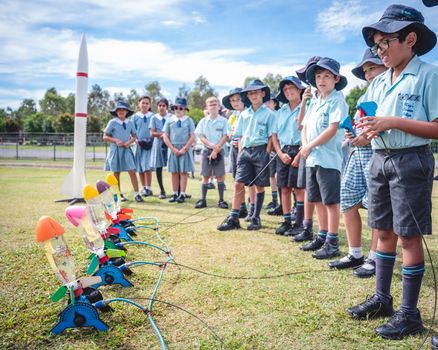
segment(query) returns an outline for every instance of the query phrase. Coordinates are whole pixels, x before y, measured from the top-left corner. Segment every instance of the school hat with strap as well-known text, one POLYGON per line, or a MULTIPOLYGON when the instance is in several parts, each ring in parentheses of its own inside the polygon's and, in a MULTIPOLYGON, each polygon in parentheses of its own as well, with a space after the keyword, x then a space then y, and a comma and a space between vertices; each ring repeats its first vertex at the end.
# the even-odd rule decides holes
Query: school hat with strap
POLYGON ((370 48, 367 48, 364 54, 361 62, 354 68, 352 70, 353 75, 360 79, 365 80, 365 75, 363 69, 363 65, 368 62, 373 63, 377 65, 384 65, 380 58, 372 53, 370 48))
POLYGON ((307 83, 306 74, 306 73, 310 66, 311 66, 317 63, 321 58, 320 56, 314 56, 310 58, 309 59, 304 67, 296 71, 296 73, 299 79, 303 82, 307 83))
MULTIPOLYGON (((231 106, 230 99, 233 95, 239 94, 240 95, 241 90, 242 92, 242 88, 234 88, 229 91, 228 95, 224 96, 222 99, 222 105, 229 110, 233 110, 233 107, 231 106)), ((245 104, 245 107, 249 107, 249 105, 245 104)))
POLYGON ((325 69, 335 75, 340 77, 340 81, 335 84, 335 89, 339 91, 346 87, 347 83, 347 78, 340 74, 340 64, 336 60, 327 57, 323 57, 315 64, 309 67, 306 73, 306 79, 312 86, 316 87, 315 74, 316 69, 319 68, 325 69))
POLYGON ((250 106, 251 104, 246 94, 250 91, 261 90, 265 92, 265 95, 263 99, 263 102, 267 102, 270 98, 270 88, 264 84, 261 80, 257 79, 256 79, 249 81, 248 85, 240 92, 242 99, 242 100, 246 107, 246 105, 250 106))
POLYGON ((285 96, 283 90, 284 86, 288 83, 290 83, 302 91, 306 88, 301 84, 301 80, 296 77, 292 76, 289 76, 282 79, 279 84, 279 93, 276 98, 281 102, 284 103, 288 103, 288 101, 285 96))
POLYGON ((123 109, 128 111, 127 116, 128 117, 130 116, 135 112, 129 108, 128 104, 122 101, 118 101, 114 109, 110 112, 111 114, 112 115, 116 117, 117 115, 116 111, 119 109, 123 109))

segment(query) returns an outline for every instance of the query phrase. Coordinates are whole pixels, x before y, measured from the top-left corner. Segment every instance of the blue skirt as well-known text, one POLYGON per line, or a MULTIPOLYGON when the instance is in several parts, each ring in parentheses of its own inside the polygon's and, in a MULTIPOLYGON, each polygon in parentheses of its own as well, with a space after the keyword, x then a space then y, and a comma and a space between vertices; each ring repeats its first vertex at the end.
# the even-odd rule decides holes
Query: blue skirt
POLYGON ((119 172, 131 170, 136 170, 134 154, 131 148, 119 147, 115 147, 111 147, 106 160, 104 168, 105 171, 119 172))
POLYGON ((158 168, 164 167, 167 165, 168 153, 168 149, 166 145, 164 143, 162 139, 158 138, 154 138, 152 149, 151 148, 150 168, 154 170, 158 168))
POLYGON ((141 173, 152 170, 150 164, 152 152, 152 149, 147 150, 142 148, 138 145, 136 145, 135 158, 136 165, 136 169, 138 173, 141 173))
MULTIPOLYGON (((172 173, 177 173, 194 172, 194 164, 192 147, 190 147, 188 151, 184 154, 178 157, 174 153, 169 150, 168 161, 168 171, 172 173)), ((175 144, 174 146, 179 149, 185 145, 181 144, 182 145, 175 144)))

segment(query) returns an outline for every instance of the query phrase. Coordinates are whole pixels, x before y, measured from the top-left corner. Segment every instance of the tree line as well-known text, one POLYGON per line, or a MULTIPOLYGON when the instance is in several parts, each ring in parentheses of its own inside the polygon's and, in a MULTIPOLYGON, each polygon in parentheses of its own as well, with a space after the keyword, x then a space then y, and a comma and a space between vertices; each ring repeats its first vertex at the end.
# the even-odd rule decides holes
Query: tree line
MULTIPOLYGON (((9 107, 5 109, 0 108, 0 132, 16 132, 69 133, 74 132, 74 116, 75 94, 71 93, 66 97, 61 96, 54 87, 47 89, 42 99, 38 101, 39 109, 36 102, 32 99, 24 99, 16 110, 9 107)), ((137 100, 142 95, 151 96, 153 112, 156 107, 156 101, 162 96, 160 83, 156 80, 146 84, 140 93, 134 88, 125 96, 120 91, 112 96, 98 84, 92 85, 88 98, 88 109, 87 132, 91 133, 102 132, 111 117, 110 112, 119 100, 125 101, 133 110, 137 110, 137 100)), ((188 113, 196 123, 204 116, 205 101, 209 96, 219 96, 205 77, 200 76, 195 81, 192 89, 185 84, 181 85, 178 90, 178 95, 187 98, 190 110, 188 113)), ((350 107, 350 116, 354 113, 357 100, 365 91, 366 87, 354 87, 347 96, 346 100, 350 107)), ((265 84, 269 86, 273 95, 276 95, 281 76, 269 73, 262 79, 265 84)), ((249 81, 259 77, 247 77, 244 81, 242 86, 246 86, 249 81)))

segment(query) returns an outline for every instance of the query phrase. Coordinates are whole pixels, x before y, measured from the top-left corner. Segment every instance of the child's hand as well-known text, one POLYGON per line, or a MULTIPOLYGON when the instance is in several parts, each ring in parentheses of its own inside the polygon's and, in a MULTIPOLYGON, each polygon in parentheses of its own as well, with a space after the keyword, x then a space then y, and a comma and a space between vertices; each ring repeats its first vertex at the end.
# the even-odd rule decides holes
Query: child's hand
POLYGON ((353 140, 354 138, 354 137, 353 133, 349 132, 350 131, 345 131, 345 135, 346 139, 353 140))
POLYGON ((281 153, 279 156, 279 157, 283 163, 287 165, 288 164, 292 161, 291 157, 286 153, 281 153))
POLYGON ((361 134, 351 140, 352 145, 359 147, 362 147, 367 145, 371 142, 370 141, 365 134, 361 133, 361 134))
POLYGON ((124 144, 121 140, 117 139, 115 139, 115 142, 117 146, 122 147, 124 146, 124 144))
POLYGON ((312 98, 311 90, 311 88, 309 85, 305 90, 302 96, 302 100, 305 104, 307 101, 308 100, 312 98))
POLYGON ((296 154, 298 155, 294 157, 294 159, 291 164, 291 167, 295 167, 295 168, 299 167, 300 159, 300 154, 296 154))
POLYGON ((359 123, 357 127, 362 129, 367 133, 371 133, 371 137, 377 137, 380 132, 390 129, 394 128, 394 122, 396 121, 395 117, 363 117, 359 119, 359 123))
POLYGON ((213 150, 209 157, 210 160, 216 159, 217 158, 217 154, 216 150, 213 150))
POLYGON ((312 150, 312 148, 307 145, 305 146, 301 146, 300 151, 300 155, 306 159, 307 159, 312 150))

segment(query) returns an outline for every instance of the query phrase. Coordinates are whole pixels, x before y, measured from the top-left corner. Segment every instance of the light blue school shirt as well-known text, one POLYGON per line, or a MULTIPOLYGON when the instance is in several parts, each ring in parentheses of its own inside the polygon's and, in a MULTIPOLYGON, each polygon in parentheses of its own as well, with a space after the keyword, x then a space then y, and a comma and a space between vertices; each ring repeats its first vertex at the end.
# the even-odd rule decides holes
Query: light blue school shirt
POLYGON ((147 114, 142 114, 141 112, 137 112, 137 113, 133 115, 132 120, 136 129, 137 137, 140 140, 144 140, 151 137, 149 127, 151 119, 154 113, 150 112, 145 113, 147 114))
MULTIPOLYGON (((217 117, 213 119, 209 116, 203 117, 195 129, 195 133, 198 138, 201 134, 205 136, 208 140, 214 144, 218 144, 224 135, 227 135, 227 130, 228 120, 218 114, 217 117)), ((203 145, 203 148, 208 148, 207 146, 203 145)), ((223 144, 222 148, 225 146, 223 144)))
POLYGON ((288 102, 287 103, 282 106, 276 113, 276 122, 272 133, 276 133, 281 147, 282 148, 287 145, 301 145, 301 132, 298 127, 298 123, 297 122, 300 109, 300 103, 292 111, 288 102))
MULTIPOLYGON (((393 84, 391 82, 392 69, 390 69, 380 75, 373 80, 366 92, 363 101, 375 101, 378 107, 376 113, 377 116, 394 116, 427 122, 431 122, 438 117, 438 67, 424 62, 418 56, 414 56, 393 84)), ((383 136, 384 144, 380 138, 373 139, 371 144, 373 149, 397 149, 415 147, 429 144, 430 140, 407 133, 398 129, 391 129, 385 131, 383 136)))
POLYGON ((167 120, 164 126, 164 132, 169 135, 170 142, 174 145, 185 145, 190 137, 191 134, 194 133, 195 128, 193 120, 189 116, 184 116, 180 119, 175 116, 173 116, 167 120))
POLYGON ((150 119, 149 125, 149 129, 154 128, 155 132, 162 132, 164 127, 164 125, 167 119, 171 118, 173 116, 169 113, 167 113, 164 117, 157 113, 158 114, 154 114, 150 119))
POLYGON ((275 115, 273 111, 268 108, 264 103, 255 113, 252 106, 243 111, 238 119, 235 132, 234 137, 241 138, 240 143, 242 148, 254 147, 266 144, 268 143, 269 137, 271 137, 275 121, 275 115))
MULTIPOLYGON (((134 125, 131 120, 127 119, 123 122, 116 117, 109 121, 104 131, 104 133, 114 138, 116 138, 123 142, 127 142, 131 137, 131 135, 135 135, 136 131, 134 125), (125 126, 124 128, 123 123, 125 126)), ((116 143, 111 142, 111 148, 113 145, 117 147, 116 143)))
MULTIPOLYGON (((306 136, 309 143, 319 136, 323 132, 327 129, 330 124, 338 122, 348 115, 348 106, 345 101, 342 91, 333 90, 325 100, 320 97, 313 102, 308 112, 305 116, 303 123, 306 127, 306 136)), ((306 167, 320 166, 324 168, 341 171, 342 167, 342 142, 344 138, 344 130, 338 129, 336 134, 327 142, 312 149, 306 161, 306 167)))

